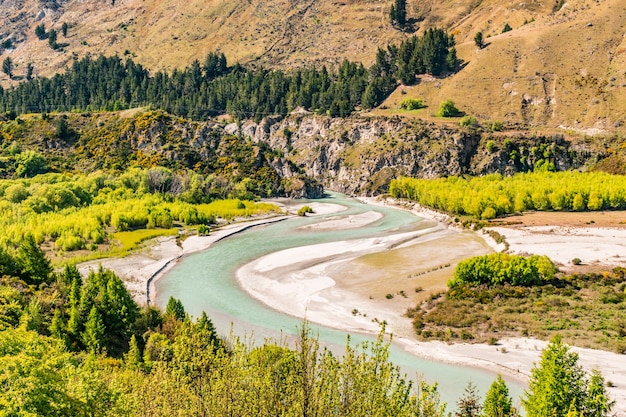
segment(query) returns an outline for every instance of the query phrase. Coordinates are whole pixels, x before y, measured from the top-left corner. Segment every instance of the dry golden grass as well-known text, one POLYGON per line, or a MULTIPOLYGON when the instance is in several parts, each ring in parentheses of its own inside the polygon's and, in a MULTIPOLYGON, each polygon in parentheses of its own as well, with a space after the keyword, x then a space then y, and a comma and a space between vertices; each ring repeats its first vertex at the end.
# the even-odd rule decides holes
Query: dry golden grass
MULTIPOLYGON (((555 2, 530 0, 436 0, 427 4, 408 1, 408 15, 418 33, 429 27, 444 27, 456 36, 459 55, 464 62, 463 70, 445 79, 424 78, 417 86, 406 89, 406 95, 395 94, 383 105, 394 110, 403 97, 422 97, 429 107, 407 116, 432 118, 442 100, 451 98, 462 111, 475 115, 480 121, 499 120, 514 128, 519 125, 552 129, 562 126, 569 132, 591 133, 619 129, 626 118, 626 46, 623 29, 626 25, 626 11, 621 0, 569 0, 559 11, 553 11, 555 2), (478 51, 472 39, 478 30, 485 34, 488 47, 478 51), (514 30, 501 34, 505 23, 509 23, 514 30)), ((311 0, 233 0, 190 0, 182 3, 172 0, 117 0, 114 5, 98 0, 66 3, 57 11, 48 10, 42 20, 35 20, 42 7, 36 0, 25 0, 22 8, 10 4, 0 12, 0 25, 17 40, 16 49, 2 54, 14 58, 18 78, 23 75, 27 62, 33 62, 36 75, 49 75, 70 64, 73 56, 81 57, 88 53, 131 56, 152 70, 181 68, 213 51, 224 51, 229 61, 285 68, 323 63, 332 65, 346 58, 370 65, 378 48, 411 35, 394 29, 388 21, 389 2, 374 0, 315 1, 311 0), (70 25, 67 38, 59 37, 59 42, 68 44, 63 50, 55 52, 34 36, 34 28, 39 22, 58 29, 64 21, 70 25)), ((5 74, 0 74, 0 85, 11 85, 5 74)))
POLYGON ((515 215, 493 220, 490 222, 490 226, 505 226, 509 225, 516 226, 544 226, 548 225, 553 226, 573 227, 626 228, 626 211, 597 211, 595 212, 528 212, 521 215, 515 215))

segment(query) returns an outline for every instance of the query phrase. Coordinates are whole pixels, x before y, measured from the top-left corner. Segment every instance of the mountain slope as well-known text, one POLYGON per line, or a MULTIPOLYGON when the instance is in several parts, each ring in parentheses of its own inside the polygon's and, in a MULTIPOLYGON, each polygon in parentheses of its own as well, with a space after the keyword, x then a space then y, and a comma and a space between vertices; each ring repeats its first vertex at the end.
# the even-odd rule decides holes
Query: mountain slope
MULTIPOLYGON (((487 120, 495 119, 526 127, 563 127, 588 133, 619 130, 626 116, 626 103, 620 99, 626 88, 626 13, 621 0, 572 0, 568 1, 514 0, 434 0, 428 3, 409 0, 407 9, 411 27, 404 32, 392 27, 387 16, 391 1, 367 0, 232 0, 191 0, 184 2, 164 0, 0 0, 0 41, 12 40, 13 48, 3 50, 0 60, 10 56, 16 64, 14 81, 0 73, 0 84, 5 87, 24 77, 27 63, 33 63, 35 76, 48 76, 68 65, 73 57, 94 54, 129 56, 153 70, 181 68, 213 51, 223 51, 230 62, 285 68, 337 63, 344 59, 372 64, 377 49, 434 26, 443 27, 455 35, 463 65, 458 73, 441 80, 426 81, 404 92, 424 99, 430 107, 418 115, 424 117, 434 114, 440 100, 451 98, 466 112, 487 120), (35 27, 41 23, 58 31, 62 49, 54 51, 34 34, 35 27), (488 47, 478 50, 472 40, 479 30, 485 35, 488 47), (60 34, 62 23, 68 23, 67 38, 60 34), (513 30, 501 33, 507 22, 513 30)), ((385 104, 390 108, 397 107, 400 91, 385 104)))

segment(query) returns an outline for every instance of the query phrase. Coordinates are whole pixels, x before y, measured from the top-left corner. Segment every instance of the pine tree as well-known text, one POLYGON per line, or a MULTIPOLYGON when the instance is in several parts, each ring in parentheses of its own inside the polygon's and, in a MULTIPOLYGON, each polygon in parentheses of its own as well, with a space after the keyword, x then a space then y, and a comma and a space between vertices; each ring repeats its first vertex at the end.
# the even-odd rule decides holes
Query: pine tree
POLYGON ((587 395, 584 407, 584 415, 587 417, 603 417, 608 416, 615 403, 609 398, 605 388, 606 386, 604 378, 598 370, 594 369, 591 374, 591 377, 588 384, 587 395))
POLYGON ((407 23, 406 18, 406 0, 394 0, 394 5, 393 3, 390 9, 390 17, 391 23, 400 27, 404 27, 407 23))
POLYGON ((458 400, 457 405, 458 410, 454 413, 455 417, 479 417, 481 414, 482 407, 480 403, 480 399, 476 390, 476 386, 470 381, 467 385, 465 389, 465 393, 463 397, 458 400))
POLYGON ((10 57, 6 57, 3 61, 2 66, 2 71, 11 78, 13 77, 13 73, 14 67, 13 61, 10 57))
POLYGON ((36 26, 35 31, 35 35, 41 40, 46 39, 47 35, 45 28, 44 23, 39 24, 41 25, 36 26))
POLYGON ((563 417, 574 412, 596 417, 603 417, 608 416, 613 404, 604 391, 604 380, 596 370, 588 382, 585 377, 585 372, 578 363, 578 355, 570 350, 561 340, 560 336, 555 336, 542 354, 540 364, 532 369, 529 384, 523 402, 528 417, 539 417, 548 416, 563 417))
POLYGON ((132 369, 141 369, 143 361, 141 351, 137 342, 135 335, 132 335, 129 344, 129 348, 128 352, 124 355, 124 359, 128 367, 132 369))
POLYGON ((186 318, 186 313, 183 305, 181 301, 172 297, 170 297, 166 306, 165 315, 168 316, 172 316, 178 320, 182 321, 186 318))
POLYGON ((28 283, 37 285, 42 283, 46 283, 50 281, 51 275, 53 270, 49 260, 46 257, 44 253, 37 244, 32 234, 27 234, 19 247, 17 256, 20 267, 22 278, 28 283))
POLYGON ((93 306, 90 312, 86 323, 85 324, 85 329, 82 335, 82 340, 88 352, 97 354, 102 352, 104 347, 105 327, 100 314, 95 306, 93 306))
POLYGON ((516 411, 512 405, 512 400, 509 394, 509 390, 505 382, 499 374, 497 378, 492 384, 486 394, 483 406, 483 417, 508 417, 517 415, 516 411))
POLYGON ((484 34, 480 31, 475 34, 474 41, 476 45, 479 49, 483 49, 485 46, 483 35, 484 34))
POLYGON ((25 76, 28 81, 32 80, 33 76, 34 67, 33 67, 32 63, 28 63, 26 67, 26 72, 25 76))
POLYGON ((55 29, 50 29, 49 33, 48 34, 48 42, 50 47, 55 50, 58 48, 57 39, 57 33, 55 29))

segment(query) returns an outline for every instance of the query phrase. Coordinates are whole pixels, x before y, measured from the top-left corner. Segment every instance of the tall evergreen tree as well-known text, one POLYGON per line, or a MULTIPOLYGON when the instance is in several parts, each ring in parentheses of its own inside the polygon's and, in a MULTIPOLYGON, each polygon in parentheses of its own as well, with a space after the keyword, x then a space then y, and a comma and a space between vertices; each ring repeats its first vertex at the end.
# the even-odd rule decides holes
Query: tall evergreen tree
POLYGON ((33 76, 33 73, 34 69, 33 64, 29 62, 28 64, 27 64, 25 77, 27 81, 28 81, 32 80, 33 76))
POLYGON ((175 299, 174 297, 170 297, 166 306, 165 315, 168 316, 172 316, 178 320, 182 321, 186 318, 186 313, 184 307, 182 303, 179 299, 175 299))
POLYGON ((51 48, 55 50, 58 48, 57 39, 57 33, 55 29, 50 29, 50 30, 48 33, 48 43, 51 48))
POLYGON ((401 27, 405 26, 407 22, 406 18, 407 14, 406 9, 406 0, 394 0, 394 5, 393 3, 390 9, 390 19, 392 24, 397 25, 401 27))
POLYGON ((457 405, 457 410, 454 415, 456 417, 480 417, 482 408, 480 401, 479 395, 476 391, 476 386, 470 381, 466 386, 464 395, 458 400, 457 405))
POLYGON ((14 67, 13 60, 9 57, 7 57, 3 60, 2 65, 2 71, 11 78, 13 77, 13 73, 14 67))
POLYGON ((47 35, 44 23, 40 23, 42 24, 36 26, 35 31, 35 35, 41 40, 46 39, 47 35))
POLYGON ((483 406, 483 417, 509 417, 518 415, 515 409, 512 405, 512 402, 507 385, 499 374, 497 378, 492 384, 486 394, 483 406))
POLYGON ((476 33, 474 39, 475 44, 479 49, 483 49, 485 46, 485 44, 483 35, 484 34, 480 31, 476 33))
POLYGON ((17 258, 18 260, 21 272, 21 277, 28 283, 38 285, 42 283, 46 283, 50 281, 51 275, 53 270, 50 262, 45 255, 45 254, 39 247, 32 234, 28 234, 24 238, 18 250, 17 258))
POLYGON ((85 329, 82 335, 82 340, 86 349, 91 353, 101 353, 104 347, 105 327, 100 314, 95 306, 93 306, 90 311, 87 321, 85 324, 85 329))
POLYGON ((555 336, 543 352, 539 365, 532 369, 529 383, 523 402, 528 417, 542 417, 546 416, 563 417, 574 411, 583 413, 586 417, 586 410, 592 410, 589 415, 600 417, 608 416, 613 404, 605 393, 603 387, 598 386, 604 382, 599 374, 593 375, 590 382, 586 380, 585 372, 578 363, 578 354, 571 352, 567 345, 562 342, 560 336, 555 336))

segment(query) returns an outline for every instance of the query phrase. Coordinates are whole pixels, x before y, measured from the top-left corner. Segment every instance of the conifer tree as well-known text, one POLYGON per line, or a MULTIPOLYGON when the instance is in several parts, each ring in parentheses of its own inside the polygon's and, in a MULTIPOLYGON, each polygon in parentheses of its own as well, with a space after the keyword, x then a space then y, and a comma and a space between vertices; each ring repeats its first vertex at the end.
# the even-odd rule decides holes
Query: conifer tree
POLYGON ((454 414, 455 417, 480 417, 482 408, 478 394, 476 391, 476 386, 470 381, 467 385, 465 389, 465 395, 458 400, 457 405, 458 410, 454 414))
POLYGON ((82 335, 82 340, 88 352, 97 354, 102 352, 104 346, 105 328, 102 318, 95 305, 93 306, 90 312, 86 323, 85 324, 85 329, 82 335))
POLYGON ((390 17, 391 23, 400 27, 404 27, 406 24, 406 0, 394 0, 394 5, 393 3, 390 9, 390 17))
POLYGON ((480 31, 475 34, 474 41, 476 45, 479 49, 483 49, 485 46, 483 35, 484 34, 480 31))
POLYGON ((57 33, 55 29, 51 29, 48 34, 48 42, 50 47, 55 50, 58 48, 57 39, 57 33))
POLYGON ((7 57, 3 60, 2 65, 2 71, 11 78, 13 77, 13 73, 14 67, 13 60, 9 57, 7 57))
POLYGON ((46 39, 47 35, 44 23, 40 23, 42 24, 36 26, 35 31, 35 35, 41 40, 46 39))
POLYGON ((590 381, 586 380, 585 372, 578 363, 578 354, 569 350, 568 346, 562 342, 560 336, 555 336, 543 352, 540 363, 532 369, 529 384, 523 402, 527 417, 542 417, 547 416, 564 417, 574 412, 596 417, 603 417, 608 416, 613 404, 604 391, 604 381, 597 371, 592 377, 590 381))
POLYGON ((39 284, 49 282, 53 270, 50 262, 37 244, 32 234, 27 234, 24 239, 18 250, 18 261, 20 266, 22 278, 28 283, 39 285, 39 284))
POLYGON ((183 305, 181 301, 172 297, 170 297, 166 306, 165 315, 168 316, 168 315, 172 316, 178 320, 182 321, 185 319, 186 313, 183 305))
POLYGON ((33 73, 34 69, 33 64, 29 62, 26 67, 26 72, 25 77, 27 81, 28 81, 32 80, 33 76, 33 73))
POLYGON ((483 406, 483 417, 508 417, 517 415, 516 409, 512 406, 512 402, 507 385, 499 374, 497 378, 492 384, 486 394, 483 406))
POLYGON ((129 344, 129 350, 124 356, 125 361, 127 365, 132 369, 140 369, 143 361, 141 352, 135 335, 132 335, 129 344))

